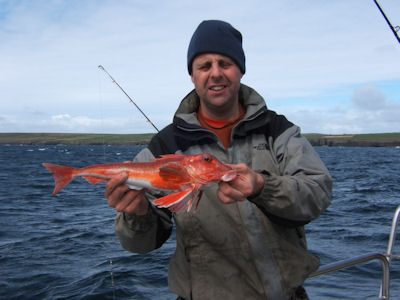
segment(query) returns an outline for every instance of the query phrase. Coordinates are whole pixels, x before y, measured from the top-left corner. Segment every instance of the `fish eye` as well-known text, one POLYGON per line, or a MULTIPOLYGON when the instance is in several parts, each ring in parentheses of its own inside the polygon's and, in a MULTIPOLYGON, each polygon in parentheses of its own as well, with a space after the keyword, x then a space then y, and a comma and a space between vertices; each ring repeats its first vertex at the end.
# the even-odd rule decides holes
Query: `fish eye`
POLYGON ((213 159, 207 155, 205 157, 204 155, 204 160, 208 162, 209 162, 213 159))

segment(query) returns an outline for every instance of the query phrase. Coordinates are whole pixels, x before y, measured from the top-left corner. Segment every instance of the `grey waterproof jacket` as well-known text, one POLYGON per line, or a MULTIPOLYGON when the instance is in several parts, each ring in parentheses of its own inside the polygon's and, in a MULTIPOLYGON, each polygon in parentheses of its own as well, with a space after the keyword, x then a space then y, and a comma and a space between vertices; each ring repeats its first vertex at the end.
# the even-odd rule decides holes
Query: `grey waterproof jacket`
POLYGON ((245 118, 232 130, 232 141, 226 149, 215 134, 201 127, 196 117, 199 100, 195 90, 188 94, 182 101, 174 117, 174 121, 153 138, 147 147, 135 157, 135 161, 147 161, 162 154, 178 153, 191 155, 208 152, 216 156, 221 162, 234 164, 244 163, 264 176, 265 184, 261 194, 247 201, 230 204, 222 204, 216 196, 217 184, 212 185, 204 190, 196 213, 171 214, 168 210, 152 207, 146 216, 134 216, 119 212, 116 219, 115 229, 123 248, 135 253, 146 253, 160 247, 168 238, 172 230, 172 217, 176 225, 176 250, 169 264, 168 280, 171 291, 187 299, 288 299, 294 289, 302 284, 309 274, 319 267, 319 259, 307 251, 304 225, 318 217, 330 204, 332 181, 328 171, 311 145, 300 133, 300 129, 285 118, 268 109, 262 97, 253 89, 242 84, 238 96, 246 111, 245 118))

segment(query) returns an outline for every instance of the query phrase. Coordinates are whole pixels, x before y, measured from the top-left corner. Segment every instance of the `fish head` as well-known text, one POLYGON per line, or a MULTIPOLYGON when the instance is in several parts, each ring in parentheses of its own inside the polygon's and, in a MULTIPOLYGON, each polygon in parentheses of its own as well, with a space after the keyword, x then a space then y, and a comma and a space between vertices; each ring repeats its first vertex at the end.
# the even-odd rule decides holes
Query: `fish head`
POLYGON ((207 153, 203 153, 198 155, 188 156, 184 162, 186 170, 194 182, 193 183, 204 185, 215 182, 222 181, 231 181, 236 178, 236 171, 229 166, 219 161, 216 157, 212 155, 207 153))

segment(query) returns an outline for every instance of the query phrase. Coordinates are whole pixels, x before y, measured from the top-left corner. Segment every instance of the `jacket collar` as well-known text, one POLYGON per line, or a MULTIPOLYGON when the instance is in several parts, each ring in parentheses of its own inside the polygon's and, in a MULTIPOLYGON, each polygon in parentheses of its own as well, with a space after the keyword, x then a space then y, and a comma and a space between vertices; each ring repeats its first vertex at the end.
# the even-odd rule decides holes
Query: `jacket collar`
MULTIPOLYGON (((243 84, 242 83, 239 92, 239 100, 243 105, 246 109, 244 120, 251 119, 261 111, 267 111, 265 100, 253 89, 243 84)), ((175 118, 181 119, 186 122, 190 124, 200 125, 197 119, 196 112, 198 109, 200 102, 199 97, 194 89, 181 101, 181 102, 175 114, 174 119, 175 124, 175 118)))

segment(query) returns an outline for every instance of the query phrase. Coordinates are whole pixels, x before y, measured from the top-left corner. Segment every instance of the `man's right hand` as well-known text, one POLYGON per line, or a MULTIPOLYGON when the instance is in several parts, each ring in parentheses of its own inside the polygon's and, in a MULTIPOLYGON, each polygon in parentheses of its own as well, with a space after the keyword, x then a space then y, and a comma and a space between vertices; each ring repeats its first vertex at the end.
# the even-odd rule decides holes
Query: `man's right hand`
POLYGON ((128 174, 124 172, 115 176, 108 181, 105 191, 105 196, 108 200, 109 206, 115 208, 119 212, 125 212, 129 214, 141 215, 145 215, 148 211, 149 203, 145 196, 145 190, 134 190, 129 188, 125 183, 128 177, 128 174))

